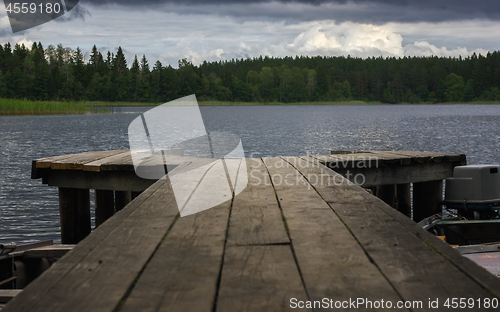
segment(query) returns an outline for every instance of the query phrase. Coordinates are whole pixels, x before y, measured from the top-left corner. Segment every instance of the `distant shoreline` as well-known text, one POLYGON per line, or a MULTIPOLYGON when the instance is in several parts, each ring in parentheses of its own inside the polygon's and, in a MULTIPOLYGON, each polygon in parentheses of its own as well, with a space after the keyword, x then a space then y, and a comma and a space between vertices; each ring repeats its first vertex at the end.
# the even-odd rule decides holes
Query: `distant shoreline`
MULTIPOLYGON (((499 105, 500 101, 478 101, 455 103, 456 102, 434 103, 425 102, 419 103, 405 103, 391 104, 373 101, 359 101, 354 100, 350 101, 328 101, 306 102, 282 103, 284 102, 235 102, 213 101, 198 101, 198 106, 265 106, 280 105, 284 106, 289 105, 366 105, 499 105)), ((122 106, 157 106, 165 103, 131 102, 79 102, 87 106, 94 107, 111 106, 109 107, 122 106)))
MULTIPOLYGON (((105 107, 135 106, 154 107, 165 103, 123 102, 87 101, 70 102, 56 101, 33 101, 13 99, 4 99, 0 98, 0 116, 11 115, 50 115, 73 114, 102 113, 110 112, 105 107)), ((289 103, 271 102, 264 103, 260 102, 234 102, 212 101, 201 101, 197 103, 201 106, 270 106, 277 105, 284 106, 288 105, 292 106, 301 105, 458 105, 499 105, 500 101, 478 101, 459 103, 407 103, 389 104, 378 102, 357 101, 353 100, 351 101, 340 101, 334 102, 330 101, 304 102, 289 103)))

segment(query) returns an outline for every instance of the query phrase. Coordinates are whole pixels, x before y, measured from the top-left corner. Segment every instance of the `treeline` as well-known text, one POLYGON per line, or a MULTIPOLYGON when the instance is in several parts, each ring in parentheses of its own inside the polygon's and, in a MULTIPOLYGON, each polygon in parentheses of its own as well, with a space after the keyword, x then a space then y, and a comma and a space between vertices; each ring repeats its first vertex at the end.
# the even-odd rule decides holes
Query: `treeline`
POLYGON ((80 49, 72 50, 61 45, 44 48, 41 43, 33 43, 31 48, 17 44, 12 48, 10 42, 0 46, 0 97, 35 100, 164 102, 195 93, 199 100, 239 101, 244 102, 296 102, 357 100, 395 103, 500 101, 500 52, 489 53, 485 56, 475 54, 466 58, 421 57, 387 58, 382 57, 362 59, 358 58, 321 56, 313 57, 308 56, 276 58, 264 57, 204 63, 197 67, 185 59, 179 61, 177 69, 169 65, 165 66, 158 60, 152 66, 145 56, 135 58, 129 66, 120 46, 115 54, 108 51, 104 55, 94 46, 89 56, 85 57, 80 49))

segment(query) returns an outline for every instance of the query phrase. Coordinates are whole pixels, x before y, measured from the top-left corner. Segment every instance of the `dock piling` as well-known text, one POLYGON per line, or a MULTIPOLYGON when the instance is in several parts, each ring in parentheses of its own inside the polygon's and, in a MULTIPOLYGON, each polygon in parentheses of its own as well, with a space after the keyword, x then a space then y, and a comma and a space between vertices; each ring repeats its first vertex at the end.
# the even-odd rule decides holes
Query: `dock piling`
POLYGON ((115 213, 114 192, 111 190, 95 190, 95 228, 103 223, 115 213))
POLYGON ((396 185, 390 184, 392 185, 380 185, 376 187, 376 196, 382 200, 390 206, 394 208, 396 207, 396 185))
POLYGON ((405 184, 397 184, 396 187, 396 204, 397 210, 404 214, 406 216, 410 218, 411 218, 411 186, 410 182, 405 184))
POLYGON ((84 239, 91 232, 90 213, 90 194, 88 189, 80 189, 59 187, 59 197, 61 229, 61 234, 62 244, 75 244, 84 239))
POLYGON ((115 208, 116 212, 117 212, 123 209, 132 199, 131 191, 115 191, 115 208))

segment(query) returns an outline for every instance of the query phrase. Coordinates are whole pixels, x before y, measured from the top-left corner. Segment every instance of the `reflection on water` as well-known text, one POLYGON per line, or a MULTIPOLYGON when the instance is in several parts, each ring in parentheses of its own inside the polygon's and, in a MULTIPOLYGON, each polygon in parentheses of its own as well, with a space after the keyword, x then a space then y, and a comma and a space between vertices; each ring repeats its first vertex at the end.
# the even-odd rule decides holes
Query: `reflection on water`
MULTIPOLYGON (((284 155, 327 154, 332 150, 399 150, 432 151, 467 154, 469 164, 490 163, 500 163, 500 105, 415 105, 344 106, 200 106, 207 130, 234 133, 240 136, 247 157, 275 156, 284 155)), ((59 218, 57 188, 41 186, 41 180, 30 180, 31 159, 78 152, 129 148, 127 134, 128 124, 141 112, 151 109, 151 107, 124 107, 115 109, 116 114, 53 116, 0 116, 0 242, 13 242, 24 243, 49 239, 59 241, 59 218)))

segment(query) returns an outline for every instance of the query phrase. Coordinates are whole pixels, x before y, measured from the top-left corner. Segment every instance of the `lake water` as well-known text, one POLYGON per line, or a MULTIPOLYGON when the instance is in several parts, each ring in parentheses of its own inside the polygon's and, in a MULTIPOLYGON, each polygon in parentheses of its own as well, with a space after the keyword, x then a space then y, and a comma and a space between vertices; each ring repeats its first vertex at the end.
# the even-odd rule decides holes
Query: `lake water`
MULTIPOLYGON (((204 122, 209 131, 231 132, 240 135, 247 156, 294 156, 310 154, 329 154, 331 150, 402 150, 465 153, 469 164, 500 163, 500 105, 391 105, 331 106, 312 105, 304 106, 201 106, 204 122)), ((127 133, 128 125, 140 113, 152 107, 127 107, 114 114, 39 116, 0 116, 0 243, 10 242, 25 243, 51 239, 60 242, 58 199, 57 188, 42 185, 40 180, 30 180, 31 160, 38 158, 80 152, 129 148, 127 133)))

